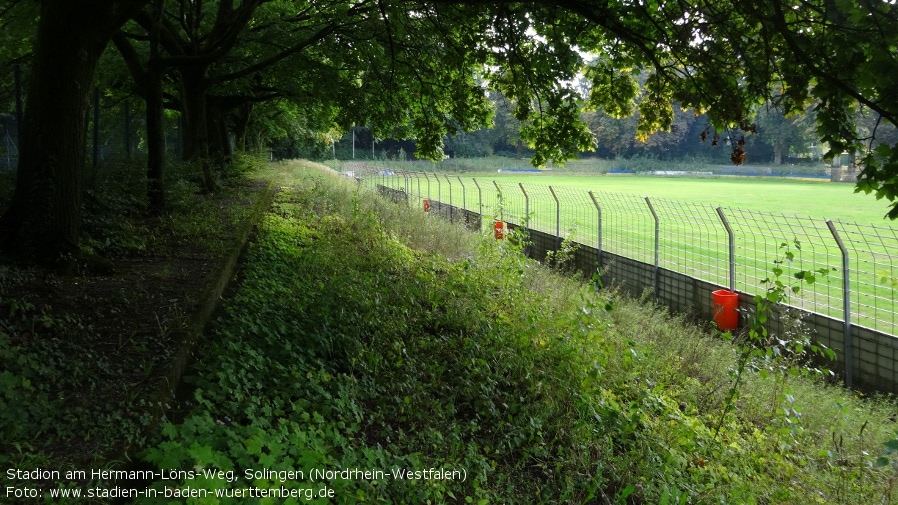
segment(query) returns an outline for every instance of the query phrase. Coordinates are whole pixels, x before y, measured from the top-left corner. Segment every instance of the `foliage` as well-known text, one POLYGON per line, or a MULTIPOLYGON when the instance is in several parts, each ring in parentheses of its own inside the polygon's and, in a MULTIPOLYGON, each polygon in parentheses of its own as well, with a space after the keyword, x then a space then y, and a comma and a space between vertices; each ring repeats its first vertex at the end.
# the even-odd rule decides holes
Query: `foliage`
POLYGON ((545 263, 561 271, 566 271, 574 268, 572 263, 576 253, 579 248, 579 244, 573 241, 570 237, 574 235, 574 230, 570 230, 564 240, 562 240, 560 248, 555 250, 551 250, 547 253, 545 263))
MULTIPOLYGON (((893 127, 898 121, 898 103, 892 90, 898 73, 889 48, 895 47, 898 22, 894 4, 882 1, 816 0, 804 2, 761 1, 749 6, 695 2, 633 4, 556 1, 516 4, 494 1, 329 2, 326 6, 307 2, 173 2, 138 0, 108 0, 95 6, 102 17, 64 2, 41 4, 37 30, 49 35, 35 54, 31 90, 30 102, 58 99, 53 112, 66 113, 71 135, 44 135, 58 119, 37 106, 24 109, 35 132, 23 135, 26 174, 51 167, 49 182, 25 176, 19 195, 47 192, 36 201, 65 200, 65 208, 40 227, 24 222, 42 209, 21 195, 1 218, 8 243, 20 244, 18 256, 33 245, 50 257, 77 249, 78 227, 67 224, 66 215, 78 217, 83 146, 86 92, 94 86, 96 63, 111 38, 121 53, 130 72, 108 72, 108 87, 130 89, 157 104, 163 99, 184 114, 188 157, 198 161, 208 190, 216 190, 207 154, 227 166, 232 132, 242 149, 275 138, 278 132, 298 130, 296 123, 315 133, 343 131, 364 124, 378 137, 416 138, 418 157, 438 160, 445 156, 444 139, 488 125, 494 114, 490 91, 508 100, 523 142, 515 147, 519 157, 526 141, 534 165, 560 164, 595 146, 595 137, 581 113, 584 104, 617 118, 638 109, 637 138, 644 141, 657 131, 677 136, 696 133, 675 122, 677 108, 707 115, 710 126, 699 130, 701 138, 728 139, 731 162, 741 165, 752 147, 745 134, 757 132, 756 108, 768 102, 789 115, 814 107, 818 137, 829 146, 828 157, 851 152, 863 166, 856 188, 894 202, 898 192, 898 145, 879 137, 881 123, 893 127), (61 82, 76 81, 80 96, 53 91, 61 70, 73 73, 61 82), (83 51, 86 73, 61 64, 75 59, 60 56, 64 50, 83 51), (866 130, 856 117, 862 108, 876 116, 874 126, 866 130), (78 15, 95 23, 72 23, 78 15)), ((5 0, 0 6, 10 16, 0 46, 0 66, 7 67, 24 53, 24 42, 32 39, 35 17, 23 1, 5 0)), ((150 191, 159 205, 158 177, 151 177, 150 191)), ((783 145, 773 145, 775 158, 781 157, 783 145)), ((153 173, 158 173, 162 162, 153 162, 153 173)), ((898 217, 898 205, 888 215, 898 217)))
MULTIPOLYGON (((0 265, 0 433, 0 467, 24 469, 105 469, 119 465, 128 452, 144 445, 149 428, 158 421, 153 412, 162 412, 156 380, 161 370, 170 364, 183 336, 184 325, 200 294, 189 291, 196 286, 197 272, 179 272, 179 260, 188 256, 209 263, 222 261, 223 251, 234 247, 234 234, 247 219, 246 179, 230 179, 218 201, 197 195, 197 186, 185 179, 191 174, 185 166, 169 171, 172 213, 154 218, 158 226, 149 226, 140 189, 142 172, 134 164, 112 163, 102 167, 85 202, 85 249, 108 257, 126 274, 68 275, 17 266, 0 265), (184 289, 176 285, 185 280, 184 289)), ((27 482, 35 487, 102 485, 93 479, 89 482, 27 482)), ((234 162, 242 174, 259 167, 255 159, 239 158, 234 162)))
POLYGON ((784 157, 793 152, 798 155, 807 153, 810 145, 818 141, 814 134, 814 125, 815 115, 812 109, 795 113, 789 117, 784 117, 783 112, 775 107, 770 102, 760 108, 757 118, 760 141, 771 146, 774 152, 774 165, 782 164, 784 157))
POLYGON ((275 478, 245 478, 245 468, 301 469, 305 476, 282 483, 289 488, 329 486, 335 492, 334 502, 582 503, 587 502, 710 503, 798 503, 817 502, 867 503, 894 474, 871 464, 894 427, 887 409, 844 398, 835 423, 829 399, 847 392, 826 390, 805 376, 793 379, 790 412, 803 410, 800 444, 770 414, 769 395, 754 377, 747 377, 741 404, 714 435, 718 397, 713 388, 726 382, 726 367, 733 364, 733 349, 677 322, 618 298, 612 312, 607 295, 521 257, 519 244, 489 239, 472 242, 470 235, 427 214, 382 201, 344 178, 327 175, 304 164, 280 197, 250 249, 241 286, 227 302, 227 312, 214 326, 215 342, 195 370, 193 394, 184 420, 165 426, 162 439, 143 456, 157 467, 234 470, 236 478, 191 480, 199 488, 234 492, 251 487, 274 488, 283 484, 275 478), (468 479, 408 482, 387 478, 331 479, 309 483, 308 474, 315 468, 391 469, 396 467, 465 469, 468 479), (804 398, 823 399, 817 409, 796 406, 804 398), (865 433, 852 432, 865 416, 872 420, 865 433), (431 239, 451 257, 427 251, 431 239), (835 432, 845 441, 838 450, 831 444, 835 432), (411 231, 409 220, 426 238, 411 231))
POLYGON ((27 65, 29 55, 33 41, 33 36, 38 16, 36 4, 29 2, 6 0, 0 3, 0 110, 10 112, 15 110, 15 67, 19 67, 23 75, 27 72, 21 68, 27 65))

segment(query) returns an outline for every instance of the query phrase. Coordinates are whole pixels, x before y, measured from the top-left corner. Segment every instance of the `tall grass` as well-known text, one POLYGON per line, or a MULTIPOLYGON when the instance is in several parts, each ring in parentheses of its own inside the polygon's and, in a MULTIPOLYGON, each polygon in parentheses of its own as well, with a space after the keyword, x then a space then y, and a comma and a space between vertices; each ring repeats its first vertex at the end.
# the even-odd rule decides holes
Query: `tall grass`
MULTIPOLYGON (((192 481, 194 488, 217 490, 331 488, 334 497, 309 500, 314 503, 890 503, 896 474, 893 460, 877 466, 896 430, 887 403, 866 400, 808 377, 775 377, 747 381, 738 408, 728 414, 718 437, 711 428, 719 416, 734 360, 734 349, 699 327, 643 302, 618 297, 524 258, 515 240, 494 241, 384 201, 364 187, 305 163, 281 165, 284 191, 249 250, 241 287, 227 303, 227 314, 214 326, 216 340, 195 369, 195 394, 183 420, 166 426, 157 445, 143 456, 159 468, 216 468, 235 472, 236 478, 192 481), (306 477, 317 468, 375 470, 444 468, 465 471, 465 479, 330 478, 313 482, 306 477), (246 468, 302 471, 296 479, 244 478, 246 468)), ((160 481, 155 488, 185 484, 160 481)))

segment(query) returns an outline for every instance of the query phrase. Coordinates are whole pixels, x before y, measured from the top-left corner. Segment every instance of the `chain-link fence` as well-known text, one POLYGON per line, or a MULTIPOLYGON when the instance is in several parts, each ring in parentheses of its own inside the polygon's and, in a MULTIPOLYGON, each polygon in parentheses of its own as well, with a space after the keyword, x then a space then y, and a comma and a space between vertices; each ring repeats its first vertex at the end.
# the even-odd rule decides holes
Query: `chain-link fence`
POLYGON ((616 280, 637 281, 658 293, 668 291, 667 296, 710 300, 670 286, 668 271, 700 281, 703 286, 720 287, 741 293, 748 304, 754 295, 763 292, 774 277, 774 269, 783 268, 785 277, 799 271, 828 270, 828 275, 817 274, 813 283, 802 285, 801 292, 789 298, 788 305, 814 318, 825 317, 817 333, 826 332, 843 353, 849 380, 853 361, 868 362, 877 367, 887 367, 898 389, 898 306, 898 272, 894 251, 898 251, 898 230, 892 227, 866 225, 620 194, 593 192, 547 185, 499 182, 490 179, 375 168, 364 163, 342 164, 342 169, 368 184, 399 191, 410 205, 424 209, 449 206, 440 213, 452 219, 453 213, 476 214, 490 223, 500 221, 532 230, 534 236, 550 243, 539 251, 558 249, 566 239, 596 252, 592 260, 600 264, 625 258, 631 270, 633 264, 643 265, 630 273, 625 267, 616 271, 616 280), (861 357, 851 357, 856 347, 861 357))
MULTIPOLYGON (((127 162, 145 157, 147 152, 145 110, 142 101, 134 98, 120 98, 97 91, 92 94, 87 129, 87 169, 86 176, 90 179, 96 177, 98 172, 102 172, 104 164, 127 162)), ((15 100, 7 100, 7 105, 0 109, 0 173, 14 172, 17 168, 19 149, 19 130, 18 118, 21 112, 16 110, 15 100)), ((183 138, 179 113, 168 113, 164 119, 166 155, 172 159, 181 159, 183 138)), ((10 90, 10 94, 22 93, 10 90)), ((21 103, 21 95, 17 99, 21 103)))

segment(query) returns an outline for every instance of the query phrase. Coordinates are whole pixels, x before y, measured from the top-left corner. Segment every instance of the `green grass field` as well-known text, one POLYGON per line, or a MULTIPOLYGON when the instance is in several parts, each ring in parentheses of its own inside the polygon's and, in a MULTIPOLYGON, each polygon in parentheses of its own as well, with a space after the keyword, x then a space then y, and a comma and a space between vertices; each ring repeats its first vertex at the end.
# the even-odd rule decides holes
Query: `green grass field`
POLYGON ((549 174, 482 174, 477 177, 489 180, 517 182, 577 188, 587 191, 618 193, 655 197, 670 200, 760 211, 886 226, 896 226, 893 222, 883 219, 887 209, 887 203, 872 196, 854 192, 853 184, 833 183, 827 181, 781 178, 722 177, 716 178, 690 177, 665 177, 622 175, 566 175, 560 172, 549 174))
MULTIPOLYGON (((497 168, 529 168, 526 160, 486 158, 481 160, 462 160, 453 165, 454 160, 439 163, 423 162, 363 162, 373 170, 385 168, 421 172, 439 173, 444 183, 446 174, 452 179, 460 176, 464 179, 474 176, 479 180, 560 186, 596 191, 662 198, 675 201, 697 203, 759 211, 884 226, 898 226, 884 217, 889 208, 887 202, 866 194, 854 192, 854 185, 849 183, 832 183, 826 180, 777 177, 665 177, 630 175, 603 175, 581 171, 576 163, 571 163, 571 168, 560 168, 538 174, 519 173, 497 174, 497 168)), ((668 168, 661 164, 656 169, 672 168, 698 170, 714 170, 722 167, 673 165, 668 168)), ((339 171, 341 166, 351 166, 357 163, 339 162, 331 165, 339 171)))

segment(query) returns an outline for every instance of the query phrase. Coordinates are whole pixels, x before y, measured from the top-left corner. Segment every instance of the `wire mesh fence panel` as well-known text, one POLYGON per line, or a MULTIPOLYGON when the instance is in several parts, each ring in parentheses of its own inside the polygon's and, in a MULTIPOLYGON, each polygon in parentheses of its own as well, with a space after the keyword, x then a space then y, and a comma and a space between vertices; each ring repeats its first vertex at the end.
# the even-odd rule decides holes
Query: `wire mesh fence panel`
POLYGON ((800 291, 789 298, 788 305, 840 319, 845 318, 841 309, 843 293, 842 278, 831 269, 841 267, 841 253, 825 222, 821 219, 758 212, 741 209, 725 208, 724 212, 736 234, 736 288, 751 295, 766 291, 768 282, 775 281, 775 269, 782 269, 781 281, 788 284, 800 286, 800 291), (803 271, 813 272, 820 269, 829 270, 829 275, 814 274, 814 283, 801 283, 794 277, 795 273, 803 271), (791 260, 785 257, 786 249, 795 256, 791 260))
POLYGON ((707 205, 687 203, 656 199, 650 199, 660 220, 659 266, 668 269, 723 286, 730 286, 729 273, 730 262, 729 253, 729 236, 714 207, 707 205))
MULTIPOLYGON (((380 172, 376 177, 376 184, 388 188, 397 192, 405 192, 405 177, 395 171, 385 171, 380 172)), ((397 193, 392 193, 390 197, 395 199, 399 194, 397 193)))
POLYGON ((428 202, 433 201, 436 195, 434 191, 435 191, 436 182, 433 179, 433 174, 429 174, 426 172, 422 172, 420 175, 421 189, 421 198, 427 200, 428 202))
POLYGON ((18 129, 16 120, 14 114, 4 114, 0 113, 0 173, 7 171, 15 171, 18 161, 18 129))
POLYGON ((896 297, 898 293, 898 259, 895 255, 898 250, 898 231, 894 228, 835 221, 834 225, 841 239, 848 250, 851 284, 850 282, 852 323, 895 335, 898 331, 898 315, 896 315, 896 297))
POLYGON ((732 284, 735 289, 752 295, 764 292, 777 270, 782 269, 780 280, 802 288, 787 302, 791 306, 843 321, 845 296, 843 257, 834 233, 838 234, 846 247, 849 264, 848 273, 852 323, 894 335, 898 329, 898 266, 893 252, 898 250, 898 230, 890 227, 841 222, 832 223, 833 231, 825 220, 739 209, 645 198, 634 195, 589 192, 571 188, 493 180, 487 178, 450 176, 422 173, 396 173, 391 170, 369 171, 369 177, 380 178, 390 187, 409 191, 417 205, 426 198, 478 213, 485 219, 507 221, 553 236, 559 236, 613 254, 650 265, 655 263, 656 246, 659 267, 723 286, 731 286, 730 267, 734 276, 732 284), (734 243, 734 264, 730 266, 729 235, 718 210, 732 230, 734 243), (800 283, 793 275, 802 271, 814 273, 814 283, 800 283), (658 242, 655 241, 655 214, 658 219, 658 242), (792 255, 791 261, 786 258, 786 246, 792 255), (821 269, 828 270, 827 276, 816 273, 821 269))
POLYGON ((496 195, 498 207, 498 213, 493 216, 498 220, 508 222, 520 226, 531 228, 532 226, 529 222, 527 214, 528 206, 528 200, 532 211, 533 200, 532 197, 528 199, 517 183, 490 181, 490 188, 496 195))
POLYGON ((487 221, 500 220, 504 219, 503 200, 500 193, 493 184, 491 180, 483 178, 471 178, 477 193, 478 207, 482 209, 481 216, 487 221))
POLYGON ((562 238, 593 247, 597 247, 598 237, 598 213, 587 191, 564 187, 552 186, 554 191, 560 202, 561 222, 560 230, 562 238))
POLYGON ((424 201, 426 198, 423 192, 426 191, 426 187, 427 183, 424 179, 423 174, 418 172, 407 172, 409 197, 408 203, 411 208, 424 209, 424 201))
POLYGON ((456 191, 456 205, 461 209, 466 211, 469 210, 469 201, 468 189, 463 179, 458 176, 451 176, 450 178, 456 186, 455 193, 456 191))
POLYGON ((483 189, 479 186, 480 182, 471 177, 463 177, 459 176, 460 184, 463 190, 463 206, 469 212, 468 219, 474 219, 474 215, 480 215, 481 222, 486 219, 485 212, 483 189))
MULTIPOLYGON (((98 177, 117 177, 121 165, 133 161, 140 164, 147 153, 147 139, 144 103, 139 100, 120 100, 105 96, 101 91, 92 95, 86 126, 86 176, 89 183, 96 182, 98 177)), ((19 130, 15 111, 0 111, 0 172, 16 171, 19 151, 19 130)), ((183 139, 179 118, 175 115, 163 117, 163 126, 166 157, 173 160, 181 160, 183 139)))
POLYGON ((649 264, 654 264, 654 220, 644 198, 633 195, 610 193, 595 193, 596 200, 602 211, 602 250, 649 264))
POLYGON ((446 203, 451 207, 457 206, 461 199, 457 191, 453 186, 458 184, 453 184, 453 180, 444 174, 439 174, 438 178, 440 185, 443 189, 441 201, 446 203))

